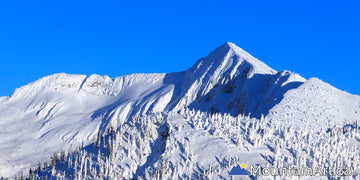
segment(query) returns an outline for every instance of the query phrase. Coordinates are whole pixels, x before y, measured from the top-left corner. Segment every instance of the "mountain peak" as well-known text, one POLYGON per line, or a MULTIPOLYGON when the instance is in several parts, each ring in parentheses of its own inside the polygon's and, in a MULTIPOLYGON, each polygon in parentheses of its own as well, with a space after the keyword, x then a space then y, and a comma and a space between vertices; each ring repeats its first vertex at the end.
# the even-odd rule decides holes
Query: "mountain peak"
MULTIPOLYGON (((247 52, 235 44, 231 42, 226 42, 226 43, 216 49, 222 49, 228 51, 232 51, 236 54, 243 57, 250 57, 256 59, 247 52)), ((215 48, 214 52, 216 50, 215 48)))
POLYGON ((212 51, 207 57, 199 59, 189 70, 196 74, 201 74, 206 76, 203 77, 209 77, 211 76, 216 78, 214 79, 218 79, 222 77, 226 77, 226 78, 230 77, 230 79, 238 74, 243 72, 244 70, 248 73, 250 73, 249 76, 250 77, 254 74, 274 74, 277 72, 271 68, 261 61, 255 58, 248 53, 244 50, 234 44, 230 42, 226 42, 226 43, 212 51))
POLYGON ((231 48, 237 47, 234 43, 230 42, 225 42, 227 43, 223 44, 231 48))

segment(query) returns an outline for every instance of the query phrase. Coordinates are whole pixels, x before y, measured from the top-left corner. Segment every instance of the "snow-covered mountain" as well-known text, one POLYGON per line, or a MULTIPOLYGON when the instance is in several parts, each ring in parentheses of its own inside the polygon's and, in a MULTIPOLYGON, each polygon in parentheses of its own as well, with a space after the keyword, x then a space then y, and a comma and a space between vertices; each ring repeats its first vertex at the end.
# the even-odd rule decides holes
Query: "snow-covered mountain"
MULTIPOLYGON (((280 163, 297 164, 301 154, 307 166, 317 163, 339 161, 334 156, 353 166, 359 164, 360 135, 357 131, 357 122, 360 118, 360 97, 341 91, 318 79, 314 78, 307 80, 297 74, 286 71, 277 72, 232 43, 226 43, 195 63, 192 67, 185 71, 165 74, 135 74, 112 78, 96 75, 87 76, 83 75, 53 74, 17 89, 11 96, 0 98, 0 176, 9 177, 18 176, 20 172, 28 173, 30 168, 36 167, 40 163, 49 162, 51 154, 63 151, 71 152, 66 158, 62 158, 51 172, 55 176, 65 178, 85 178, 106 177, 111 179, 116 177, 131 178, 179 178, 193 177, 198 178, 209 176, 216 178, 230 178, 229 171, 240 162, 250 164, 275 165, 280 163), (327 132, 349 127, 353 129, 336 137, 342 139, 334 143, 340 147, 335 151, 318 149, 328 147, 326 143, 332 139, 327 132), (355 151, 352 162, 345 161, 344 157, 350 157, 349 152, 355 151), (299 133, 308 138, 306 142, 295 141, 300 139, 299 133), (339 155, 340 151, 347 151, 347 155, 339 155), (169 172, 165 176, 161 170, 169 172), (101 172, 102 176, 94 176, 101 172)), ((40 175, 50 175, 48 167, 43 167, 40 175)))

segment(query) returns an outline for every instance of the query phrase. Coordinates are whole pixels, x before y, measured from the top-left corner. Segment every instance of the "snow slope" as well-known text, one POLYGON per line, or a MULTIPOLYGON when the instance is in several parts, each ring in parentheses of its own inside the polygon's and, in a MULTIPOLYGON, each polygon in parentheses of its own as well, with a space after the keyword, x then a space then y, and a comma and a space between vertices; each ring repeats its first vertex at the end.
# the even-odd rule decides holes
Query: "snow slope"
MULTIPOLYGON (((177 114, 185 109, 190 109, 211 114, 226 114, 230 117, 247 116, 261 120, 265 117, 267 122, 277 128, 300 127, 310 127, 321 133, 323 129, 341 127, 352 124, 360 119, 360 97, 343 92, 320 80, 314 78, 307 80, 297 74, 286 71, 277 72, 232 43, 226 43, 211 52, 208 56, 197 61, 192 67, 185 71, 165 74, 136 74, 113 78, 106 76, 92 75, 88 77, 83 75, 54 74, 17 89, 11 96, 0 98, 0 155, 0 176, 13 177, 21 172, 28 172, 28 168, 36 166, 40 162, 48 161, 52 153, 76 147, 83 143, 86 152, 99 153, 88 149, 97 137, 99 131, 106 132, 111 128, 117 130, 133 118, 153 116, 159 118, 158 112, 165 114, 152 130, 153 137, 143 141, 146 146, 143 155, 128 152, 137 150, 129 139, 120 144, 130 143, 117 150, 118 154, 111 163, 115 166, 120 164, 122 168, 114 168, 112 172, 128 178, 144 176, 153 171, 149 169, 161 166, 160 156, 168 162, 179 162, 183 165, 199 166, 184 172, 173 174, 168 177, 180 177, 191 176, 197 173, 199 177, 204 175, 204 166, 219 164, 219 158, 227 162, 226 158, 231 156, 234 166, 239 160, 235 157, 254 157, 244 161, 250 163, 261 162, 265 165, 268 160, 264 153, 272 154, 271 148, 277 140, 273 137, 267 144, 262 140, 258 144, 248 140, 247 132, 237 130, 239 134, 243 134, 244 141, 239 141, 240 144, 247 144, 245 150, 230 143, 235 139, 227 135, 219 139, 205 125, 193 126, 198 117, 187 119, 188 113, 177 114), (184 144, 187 138, 189 151, 197 157, 188 163, 186 152, 177 146, 184 144), (169 134, 165 139, 157 138, 164 132, 169 134), (195 162, 207 162, 201 166, 195 162), (201 154, 210 154, 213 159, 201 154), (132 156, 125 160, 124 156, 132 156), (185 163, 179 160, 185 158, 185 163), (165 149, 160 152, 159 147, 165 149), (170 129, 166 129, 163 123, 170 129)), ((215 174, 219 177, 229 177, 227 173, 232 166, 220 164, 215 174)), ((131 133, 136 140, 143 131, 134 129, 131 133)), ((138 126, 129 124, 129 129, 138 126)), ((149 120, 145 125, 155 122, 149 120)), ((242 120, 248 121, 247 117, 242 120)))
POLYGON ((138 112, 142 108, 147 109, 141 111, 162 111, 166 102, 166 97, 171 95, 171 89, 167 91, 158 88, 161 84, 161 80, 165 74, 138 74, 112 79, 106 76, 93 75, 89 77, 80 75, 55 74, 41 79, 35 82, 16 90, 14 94, 2 101, 0 105, 0 127, 1 131, 0 152, 0 163, 3 168, 0 169, 0 175, 4 176, 13 175, 19 170, 30 167, 29 165, 47 160, 52 152, 62 149, 69 149, 71 144, 74 146, 79 143, 83 143, 87 144, 93 140, 99 129, 105 128, 112 119, 116 119, 115 123, 125 120, 128 115, 132 110, 138 112), (157 89, 157 95, 152 95, 153 89, 157 89))

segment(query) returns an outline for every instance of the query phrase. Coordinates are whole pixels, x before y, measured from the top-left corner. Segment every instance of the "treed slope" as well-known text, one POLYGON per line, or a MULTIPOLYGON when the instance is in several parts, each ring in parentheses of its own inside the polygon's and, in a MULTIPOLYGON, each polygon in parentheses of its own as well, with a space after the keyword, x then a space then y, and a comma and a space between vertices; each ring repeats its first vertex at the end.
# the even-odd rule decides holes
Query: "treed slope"
MULTIPOLYGON (((355 123, 339 125, 335 128, 314 128, 308 124, 296 124, 290 127, 285 127, 277 121, 266 118, 255 119, 244 116, 235 117, 218 113, 211 114, 185 109, 179 112, 172 112, 165 114, 154 114, 130 119, 116 129, 111 130, 106 134, 96 139, 94 143, 66 156, 56 155, 56 160, 46 166, 34 167, 30 172, 30 177, 38 178, 69 179, 133 179, 231 179, 229 173, 232 168, 240 164, 267 167, 305 167, 340 168, 350 167, 351 171, 349 178, 359 178, 360 173, 359 168, 360 158, 359 154, 360 146, 360 128, 355 123)), ((317 174, 310 179, 325 179, 338 176, 332 176, 328 171, 323 174, 317 174)), ((291 179, 300 179, 296 176, 290 176, 283 175, 282 178, 291 179)), ((241 179, 251 179, 248 175, 241 179)))

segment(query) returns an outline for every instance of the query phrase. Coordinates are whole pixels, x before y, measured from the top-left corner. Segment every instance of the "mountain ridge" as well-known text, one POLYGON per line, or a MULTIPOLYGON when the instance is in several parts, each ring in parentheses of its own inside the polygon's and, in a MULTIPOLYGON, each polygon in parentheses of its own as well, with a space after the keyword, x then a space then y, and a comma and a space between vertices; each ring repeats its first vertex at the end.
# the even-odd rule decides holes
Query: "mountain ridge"
POLYGON ((325 118, 320 115, 328 106, 333 108, 341 114, 330 112, 332 119, 347 119, 352 122, 356 120, 360 107, 360 96, 352 95, 353 98, 328 84, 316 79, 307 80, 297 74, 286 71, 276 71, 232 43, 227 42, 210 53, 207 57, 199 59, 195 64, 186 71, 169 73, 137 74, 126 75, 114 78, 94 74, 89 76, 81 75, 72 75, 61 73, 47 76, 15 90, 11 96, 4 97, 0 104, 0 138, 0 151, 5 152, 0 157, 0 162, 3 166, 0 171, 0 175, 7 176, 14 176, 16 172, 23 170, 49 158, 50 154, 61 149, 68 149, 73 145, 81 143, 86 145, 90 144, 100 131, 105 132, 109 129, 119 127, 133 117, 139 117, 154 114, 181 111, 185 108, 211 113, 229 114, 234 117, 241 115, 257 118, 266 117, 275 121, 291 122, 293 117, 297 122, 306 119, 317 118, 316 124, 329 121, 329 117, 325 118), (332 102, 325 103, 331 93, 338 94, 332 102), (303 112, 311 111, 312 106, 318 107, 315 112, 305 116, 303 112), (31 144, 43 144, 44 148, 31 149, 31 144), (347 111, 343 104, 351 104, 352 111, 347 111), (294 110, 290 112, 286 111, 287 106, 294 110), (12 152, 12 148, 18 149, 12 152), (342 101, 337 99, 346 99, 342 101))

